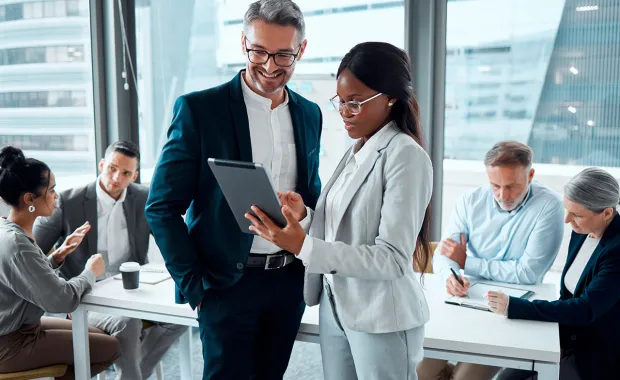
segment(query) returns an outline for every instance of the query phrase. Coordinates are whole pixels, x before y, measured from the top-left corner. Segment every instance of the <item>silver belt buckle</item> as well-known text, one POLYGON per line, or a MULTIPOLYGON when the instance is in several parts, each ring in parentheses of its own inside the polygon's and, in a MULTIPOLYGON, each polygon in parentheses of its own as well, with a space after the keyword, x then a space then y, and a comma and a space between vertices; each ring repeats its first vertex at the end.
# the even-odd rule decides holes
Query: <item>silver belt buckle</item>
POLYGON ((282 268, 286 263, 286 255, 284 254, 275 254, 273 255, 267 255, 264 269, 266 270, 270 270, 282 268), (273 266, 271 266, 271 263, 272 259, 279 259, 280 261, 279 265, 273 266))

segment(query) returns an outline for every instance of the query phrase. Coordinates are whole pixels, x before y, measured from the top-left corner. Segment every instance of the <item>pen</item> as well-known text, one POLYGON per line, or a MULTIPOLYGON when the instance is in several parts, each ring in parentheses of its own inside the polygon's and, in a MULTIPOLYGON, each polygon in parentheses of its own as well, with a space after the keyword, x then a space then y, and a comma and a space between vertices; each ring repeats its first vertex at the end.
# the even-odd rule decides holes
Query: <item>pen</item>
POLYGON ((455 278, 458 282, 460 285, 464 287, 464 285, 463 281, 462 281, 454 270, 455 269, 451 268, 450 269, 455 278))

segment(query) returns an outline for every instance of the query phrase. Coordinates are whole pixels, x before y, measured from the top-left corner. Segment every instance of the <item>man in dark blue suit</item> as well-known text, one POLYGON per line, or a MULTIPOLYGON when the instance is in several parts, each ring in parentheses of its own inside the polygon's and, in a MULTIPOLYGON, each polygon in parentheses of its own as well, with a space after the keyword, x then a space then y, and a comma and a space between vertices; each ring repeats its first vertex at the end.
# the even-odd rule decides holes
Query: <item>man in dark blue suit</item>
MULTIPOLYGON (((310 208, 315 206, 321 188, 318 172, 322 117, 318 106, 290 90, 286 85, 306 47, 303 16, 297 5, 290 0, 261 0, 251 4, 245 16, 241 47, 247 58, 246 67, 233 80, 218 87, 181 96, 176 102, 171 127, 152 180, 146 215, 154 236, 177 287, 177 303, 189 302, 192 308, 197 308, 205 364, 203 379, 278 379, 284 375, 305 307, 302 294, 304 269, 302 263, 262 238, 241 231, 207 163, 209 157, 261 163, 267 168, 284 204, 303 201, 288 192, 296 191, 310 208)), ((303 224, 309 224, 309 209, 295 216, 303 224)))

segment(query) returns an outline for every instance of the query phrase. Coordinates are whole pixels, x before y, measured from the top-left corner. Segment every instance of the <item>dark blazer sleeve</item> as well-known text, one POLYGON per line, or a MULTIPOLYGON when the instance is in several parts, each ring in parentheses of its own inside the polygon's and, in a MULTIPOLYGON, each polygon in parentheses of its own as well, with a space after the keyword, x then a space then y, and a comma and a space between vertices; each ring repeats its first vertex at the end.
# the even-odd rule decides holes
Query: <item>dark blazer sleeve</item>
MULTIPOLYGON (((134 220, 133 218, 135 224, 132 230, 135 236, 133 236, 134 246, 136 253, 136 257, 139 263, 147 263, 148 261, 149 244, 150 236, 152 233, 149 225, 146 219, 145 212, 145 208, 148 196, 149 188, 140 184, 132 184, 130 187, 134 194, 133 198, 135 203, 131 210, 135 213, 134 220)), ((132 239, 130 236, 130 242, 132 239)))
POLYGON ((620 274, 620 250, 617 246, 607 253, 600 264, 600 268, 592 280, 585 288, 580 297, 554 301, 545 301, 539 300, 531 301, 510 297, 508 309, 508 318, 515 319, 523 319, 555 322, 568 325, 582 326, 591 324, 620 302, 620 274))
POLYGON ((168 131, 168 140, 163 149, 151 180, 149 196, 146 205, 145 212, 147 220, 169 271, 177 286, 192 308, 196 308, 204 296, 202 284, 203 276, 196 249, 190 238, 188 228, 182 217, 186 212, 195 195, 199 174, 201 152, 199 134, 190 107, 182 95, 175 103, 172 123, 168 131))
POLYGON ((33 228, 33 234, 36 242, 39 247, 46 255, 49 254, 56 243, 67 235, 64 229, 63 222, 63 205, 62 194, 58 200, 58 205, 51 217, 44 217, 38 218, 35 221, 33 228))

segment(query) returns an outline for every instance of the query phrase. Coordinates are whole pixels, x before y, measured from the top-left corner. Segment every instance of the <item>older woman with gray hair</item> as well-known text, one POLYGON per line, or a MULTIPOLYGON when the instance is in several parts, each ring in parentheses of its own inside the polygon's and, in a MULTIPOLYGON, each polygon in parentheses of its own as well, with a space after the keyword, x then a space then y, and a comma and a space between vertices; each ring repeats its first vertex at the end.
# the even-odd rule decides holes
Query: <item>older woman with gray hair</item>
MULTIPOLYGON (((616 207, 620 200, 620 189, 617 180, 606 171, 596 168, 588 168, 578 174, 565 186, 564 205, 566 212, 565 222, 570 223, 573 230, 566 263, 561 278, 560 300, 554 301, 530 301, 506 296, 502 293, 489 292, 489 304, 493 311, 513 319, 525 319, 559 323, 562 354, 560 369, 560 379, 605 379, 618 378, 620 371, 620 220, 616 207)), ((504 370, 499 379, 534 379, 534 373, 527 371, 504 370)))

